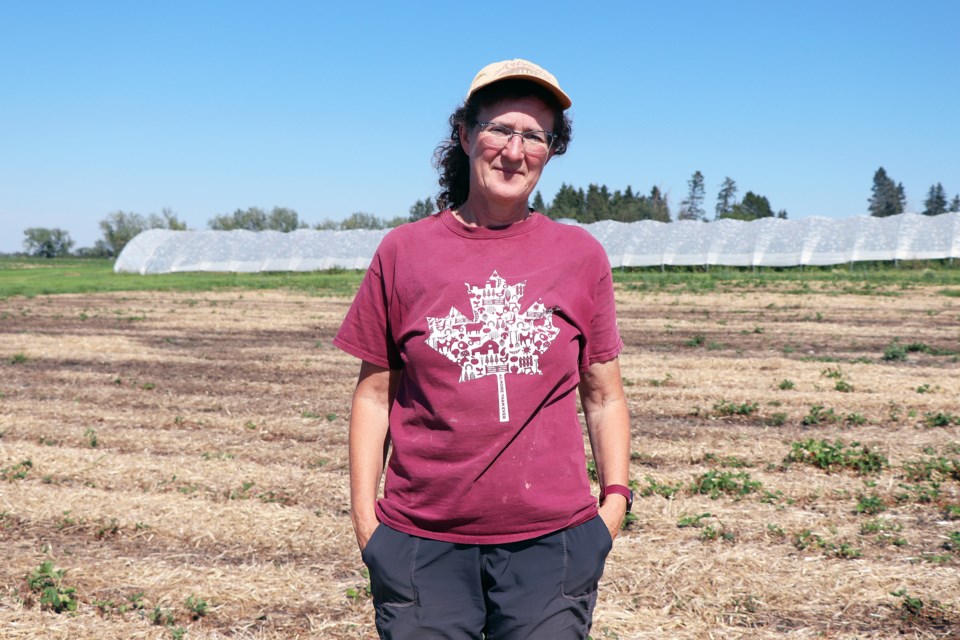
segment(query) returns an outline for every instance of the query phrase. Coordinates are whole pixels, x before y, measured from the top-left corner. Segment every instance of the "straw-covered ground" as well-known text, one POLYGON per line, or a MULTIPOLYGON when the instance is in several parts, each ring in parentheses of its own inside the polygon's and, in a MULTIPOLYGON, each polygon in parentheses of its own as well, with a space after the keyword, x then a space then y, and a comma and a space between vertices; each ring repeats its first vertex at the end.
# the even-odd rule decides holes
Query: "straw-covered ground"
MULTIPOLYGON (((69 295, 0 299, 0 638, 373 638, 375 634, 367 581, 348 519, 346 438, 349 402, 358 364, 329 345, 349 301, 281 292, 238 292, 69 295)), ((618 289, 620 323, 627 347, 621 361, 632 414, 636 519, 617 541, 601 584, 593 638, 960 638, 960 300, 933 287, 849 290, 734 285, 709 292, 618 289)))

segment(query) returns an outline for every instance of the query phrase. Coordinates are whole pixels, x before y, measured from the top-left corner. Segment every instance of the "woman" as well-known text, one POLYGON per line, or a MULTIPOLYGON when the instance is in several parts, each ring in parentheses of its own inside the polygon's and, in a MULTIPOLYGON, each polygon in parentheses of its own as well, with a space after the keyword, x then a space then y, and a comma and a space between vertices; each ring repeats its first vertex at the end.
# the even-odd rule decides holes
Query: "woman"
POLYGON ((587 636, 605 559, 633 497, 628 488, 629 421, 617 357, 623 346, 616 325, 610 266, 602 247, 581 228, 555 223, 526 205, 552 155, 565 153, 571 134, 568 97, 551 74, 528 61, 514 60, 490 64, 476 75, 463 105, 450 117, 451 137, 438 148, 441 213, 392 230, 382 241, 334 344, 362 360, 350 421, 351 516, 362 556, 369 569, 380 638, 582 639, 587 636), (601 488, 600 508, 591 494, 576 400, 578 389, 601 488), (376 499, 390 445, 383 499, 376 499))

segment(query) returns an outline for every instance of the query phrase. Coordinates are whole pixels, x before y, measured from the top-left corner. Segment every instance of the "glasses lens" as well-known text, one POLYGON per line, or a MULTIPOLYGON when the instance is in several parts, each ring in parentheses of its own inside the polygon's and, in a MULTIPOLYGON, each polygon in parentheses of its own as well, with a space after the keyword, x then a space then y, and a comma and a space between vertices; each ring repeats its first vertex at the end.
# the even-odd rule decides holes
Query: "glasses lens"
POLYGON ((504 147, 515 134, 521 138, 525 152, 534 155, 545 155, 551 147, 553 134, 543 131, 537 131, 517 132, 506 126, 496 123, 478 123, 483 139, 489 145, 495 147, 504 147))

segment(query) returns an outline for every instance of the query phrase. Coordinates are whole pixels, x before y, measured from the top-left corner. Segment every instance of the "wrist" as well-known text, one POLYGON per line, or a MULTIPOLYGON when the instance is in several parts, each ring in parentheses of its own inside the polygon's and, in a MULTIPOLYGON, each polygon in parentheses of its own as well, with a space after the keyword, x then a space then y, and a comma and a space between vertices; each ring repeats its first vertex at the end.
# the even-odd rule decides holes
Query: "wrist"
POLYGON ((613 495, 618 495, 623 497, 626 502, 626 512, 629 513, 631 511, 633 502, 633 492, 628 486, 616 484, 610 484, 601 488, 600 497, 600 503, 603 504, 607 497, 613 495))

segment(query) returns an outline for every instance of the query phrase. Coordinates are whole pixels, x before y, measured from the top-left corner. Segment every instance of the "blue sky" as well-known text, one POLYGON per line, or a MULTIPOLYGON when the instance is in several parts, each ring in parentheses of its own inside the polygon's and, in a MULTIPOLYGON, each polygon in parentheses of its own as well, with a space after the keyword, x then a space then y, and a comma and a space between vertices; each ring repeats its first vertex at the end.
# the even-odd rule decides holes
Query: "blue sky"
POLYGON ((562 183, 586 188, 591 182, 645 193, 659 185, 675 213, 693 171, 704 172, 709 213, 725 176, 735 179, 741 196, 751 189, 794 218, 864 215, 874 172, 880 166, 905 187, 911 209, 921 210, 929 186, 941 182, 951 198, 960 191, 960 1, 797 0, 472 3, 432 2, 159 1, 143 2, 0 0, 0 253, 21 250, 25 227, 65 228, 80 248, 102 237, 98 224, 111 211, 158 213, 167 206, 191 228, 205 229, 210 218, 239 208, 287 206, 310 224, 363 211, 385 218, 406 214, 413 203, 436 192, 432 153, 475 72, 490 61, 525 57, 553 71, 573 100, 574 139, 567 154, 548 165, 539 187, 548 202, 562 183))

